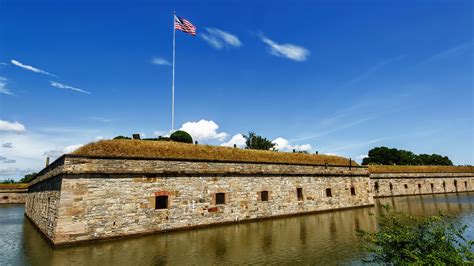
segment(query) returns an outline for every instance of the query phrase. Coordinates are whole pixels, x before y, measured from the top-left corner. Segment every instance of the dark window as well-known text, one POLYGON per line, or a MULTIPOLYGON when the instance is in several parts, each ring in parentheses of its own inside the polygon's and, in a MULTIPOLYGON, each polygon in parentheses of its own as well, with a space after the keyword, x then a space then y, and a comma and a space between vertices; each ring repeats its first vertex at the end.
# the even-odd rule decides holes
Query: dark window
POLYGON ((269 199, 269 195, 268 191, 261 191, 260 193, 260 197, 261 201, 268 201, 269 199))
POLYGON ((444 180, 443 182, 443 188, 447 187, 446 186, 446 184, 444 180))
POLYGON ((467 181, 464 181, 464 185, 466 189, 468 186, 468 185, 467 181))
POLYGON ((406 184, 404 185, 405 189, 408 189, 408 185, 406 184))
POLYGON ((389 183, 390 192, 391 191, 393 190, 393 186, 392 183, 389 183))
POLYGON ((225 193, 216 193, 216 204, 225 204, 225 193))
POLYGON ((161 196, 159 196, 155 197, 155 209, 167 209, 168 207, 168 197, 167 195, 161 196))
POLYGON ((326 196, 328 197, 332 197, 332 195, 331 188, 327 188, 326 191, 326 196))
POLYGON ((377 193, 379 190, 379 184, 377 180, 374 185, 374 188, 377 193))
POLYGON ((454 185, 457 189, 457 180, 454 180, 454 185))
POLYGON ((434 184, 432 182, 430 185, 431 187, 432 192, 434 189, 434 184))
POLYGON ((418 189, 421 189, 421 184, 418 184, 418 189))
POLYGON ((303 201, 303 189, 301 188, 297 188, 297 197, 298 201, 303 201))
POLYGON ((3 196, 2 198, 6 200, 10 197, 7 196, 3 196))
POLYGON ((351 190, 351 195, 354 195, 352 196, 356 195, 355 187, 351 187, 350 192, 351 190))

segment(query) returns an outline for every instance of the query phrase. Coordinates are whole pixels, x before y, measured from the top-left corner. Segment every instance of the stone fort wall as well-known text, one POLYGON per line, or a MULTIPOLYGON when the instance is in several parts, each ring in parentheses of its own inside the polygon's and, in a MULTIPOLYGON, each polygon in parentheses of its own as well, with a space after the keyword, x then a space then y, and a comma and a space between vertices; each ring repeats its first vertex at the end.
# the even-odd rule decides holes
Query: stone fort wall
POLYGON ((26 207, 26 214, 53 244, 58 245, 90 240, 110 238, 218 224, 338 209, 373 205, 373 197, 367 168, 362 167, 240 163, 222 162, 187 161, 103 159, 98 158, 66 157, 59 169, 50 169, 42 174, 32 183, 26 207))
POLYGON ((474 191, 474 173, 375 173, 370 174, 373 193, 374 197, 384 197, 427 194, 450 193, 474 191))
POLYGON ((13 184, 8 184, 4 185, 0 185, 0 204, 24 204, 27 198, 27 194, 28 190, 26 186, 13 184))

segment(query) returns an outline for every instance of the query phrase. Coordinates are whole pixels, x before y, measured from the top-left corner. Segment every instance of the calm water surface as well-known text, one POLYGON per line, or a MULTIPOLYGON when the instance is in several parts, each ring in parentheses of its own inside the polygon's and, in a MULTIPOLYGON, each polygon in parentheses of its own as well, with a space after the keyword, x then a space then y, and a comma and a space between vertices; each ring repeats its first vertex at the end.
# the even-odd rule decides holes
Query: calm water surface
POLYGON ((378 199, 375 207, 364 208, 240 224, 212 227, 201 229, 154 235, 129 239, 55 249, 51 248, 43 238, 23 215, 24 209, 23 205, 0 206, 0 265, 152 265, 171 264, 176 265, 207 264, 359 264, 362 254, 358 247, 358 240, 355 234, 355 228, 375 229, 375 220, 371 213, 377 213, 381 204, 387 203, 399 210, 407 211, 413 215, 422 216, 435 214, 438 209, 443 209, 452 214, 455 220, 469 226, 466 236, 470 239, 474 239, 474 193, 416 196, 378 199))

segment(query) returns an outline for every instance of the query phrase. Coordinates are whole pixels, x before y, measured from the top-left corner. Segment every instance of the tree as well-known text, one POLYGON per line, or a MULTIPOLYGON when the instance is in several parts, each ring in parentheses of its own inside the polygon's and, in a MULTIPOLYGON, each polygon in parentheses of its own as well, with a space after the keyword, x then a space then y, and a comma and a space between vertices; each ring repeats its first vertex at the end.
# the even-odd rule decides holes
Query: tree
POLYGON ((24 176, 25 177, 21 179, 20 178, 19 183, 29 183, 37 173, 35 172, 33 173, 31 173, 24 176))
POLYGON ((401 265, 407 265, 411 264, 420 265, 472 265, 474 262, 474 253, 470 250, 473 247, 474 241, 466 240, 463 235, 467 227, 466 225, 459 226, 450 221, 448 217, 441 212, 437 215, 424 218, 417 218, 401 212, 396 212, 388 205, 383 205, 382 212, 377 222, 379 230, 378 232, 370 232, 358 229, 356 234, 363 240, 362 245, 365 250, 369 252, 369 256, 363 262, 386 264, 401 265))
POLYGON ((268 150, 273 149, 275 149, 274 148, 276 144, 271 142, 270 140, 261 136, 257 135, 253 132, 249 132, 248 135, 243 135, 246 140, 246 149, 268 150))
POLYGON ((184 131, 180 130, 178 130, 171 134, 170 139, 177 142, 189 143, 193 143, 193 140, 190 134, 184 131))
POLYGON ((423 154, 417 155, 410 151, 404 150, 400 150, 393 148, 381 147, 377 147, 370 150, 368 154, 368 157, 364 158, 362 164, 365 165, 371 164, 388 165, 453 165, 452 161, 446 156, 442 156, 437 154, 427 155, 429 154, 423 154))

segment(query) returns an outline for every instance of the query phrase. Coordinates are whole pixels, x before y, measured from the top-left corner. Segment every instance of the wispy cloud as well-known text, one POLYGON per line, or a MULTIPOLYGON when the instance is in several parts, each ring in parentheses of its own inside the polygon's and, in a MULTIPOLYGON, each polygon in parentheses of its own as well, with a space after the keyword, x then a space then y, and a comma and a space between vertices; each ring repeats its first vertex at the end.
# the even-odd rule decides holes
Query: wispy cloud
POLYGON ((8 95, 14 95, 7 87, 7 78, 3 77, 0 77, 0 93, 8 95))
POLYGON ((16 160, 5 158, 7 157, 0 156, 0 163, 6 163, 4 164, 15 163, 16 161, 16 160))
POLYGON ((57 82, 53 81, 50 81, 51 86, 62 89, 66 89, 75 91, 87 94, 91 94, 90 92, 74 87, 57 82))
POLYGON ((0 61, 0 65, 4 65, 5 66, 9 64, 2 62, 1 62, 0 61))
POLYGON ((290 140, 292 141, 300 141, 312 139, 327 135, 336 132, 364 123, 371 120, 375 118, 376 117, 366 117, 361 119, 350 121, 352 122, 342 124, 330 129, 325 130, 318 133, 298 138, 294 139, 290 140))
POLYGON ((112 121, 112 119, 108 119, 103 117, 99 117, 93 116, 94 117, 89 117, 90 120, 94 120, 95 121, 107 123, 112 121))
POLYGON ((271 54, 276 56, 281 57, 300 62, 305 61, 310 54, 310 51, 303 47, 292 44, 280 44, 268 38, 262 34, 258 35, 262 41, 266 44, 267 44, 270 50, 269 50, 271 54))
POLYGON ((159 57, 154 57, 151 61, 152 64, 159 65, 170 65, 170 62, 163 58, 159 57))
POLYGON ((9 62, 14 65, 27 70, 37 73, 53 76, 56 76, 50 73, 35 67, 32 67, 34 66, 24 64, 16 60, 13 59, 9 62))
POLYGON ((472 45, 473 47, 473 42, 466 42, 438 53, 433 55, 427 59, 421 62, 420 64, 424 64, 429 63, 433 61, 445 59, 454 56, 461 54, 467 51, 472 45))
POLYGON ((13 122, 11 122, 4 120, 0 120, 0 131, 10 132, 14 132, 19 133, 26 131, 26 129, 24 125, 17 121, 13 122))
POLYGON ((9 142, 5 143, 3 143, 2 146, 2 148, 13 148, 13 143, 9 142))
POLYGON ((208 32, 204 33, 201 33, 200 36, 205 41, 214 48, 219 49, 221 49, 225 47, 239 47, 243 45, 237 36, 228 32, 215 28, 206 28, 204 29, 208 32))
POLYGON ((366 71, 360 75, 346 82, 343 86, 353 85, 354 84, 359 83, 359 82, 368 78, 387 65, 403 59, 405 57, 401 55, 402 56, 399 56, 387 59, 380 62, 371 67, 366 71))
POLYGON ((349 150, 354 148, 363 147, 379 142, 384 140, 387 138, 375 138, 377 139, 373 139, 365 141, 356 142, 340 146, 332 148, 326 149, 329 150, 332 152, 349 150))

